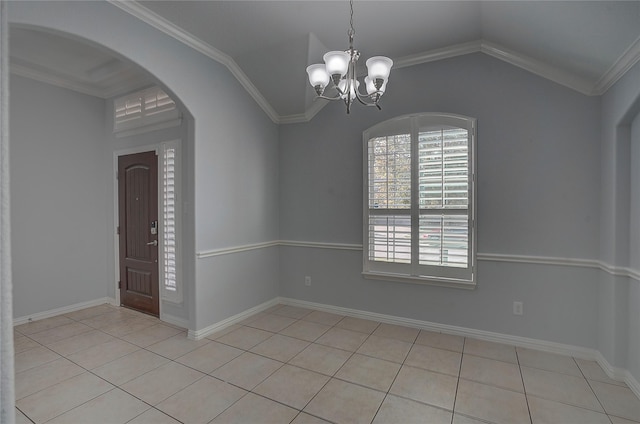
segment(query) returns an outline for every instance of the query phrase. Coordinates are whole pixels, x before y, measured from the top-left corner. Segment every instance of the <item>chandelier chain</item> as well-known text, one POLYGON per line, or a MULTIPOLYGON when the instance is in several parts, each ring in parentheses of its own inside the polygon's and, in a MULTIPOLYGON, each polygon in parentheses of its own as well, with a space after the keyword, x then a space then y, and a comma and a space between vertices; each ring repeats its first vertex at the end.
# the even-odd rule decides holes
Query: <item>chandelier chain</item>
POLYGON ((350 48, 353 49, 353 40, 355 33, 355 31, 353 21, 353 17, 354 13, 353 8, 353 0, 350 0, 350 28, 348 32, 350 43, 350 48))

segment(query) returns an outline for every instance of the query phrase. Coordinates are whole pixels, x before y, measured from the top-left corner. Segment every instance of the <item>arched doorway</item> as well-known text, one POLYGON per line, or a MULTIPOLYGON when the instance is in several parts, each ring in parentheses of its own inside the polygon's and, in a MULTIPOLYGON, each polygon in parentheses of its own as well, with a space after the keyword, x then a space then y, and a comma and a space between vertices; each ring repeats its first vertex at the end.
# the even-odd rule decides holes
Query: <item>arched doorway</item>
MULTIPOLYGON (((151 73, 119 54, 92 41, 68 33, 15 23, 11 28, 12 90, 12 204, 14 307, 14 319, 35 319, 105 301, 120 304, 118 284, 122 281, 118 256, 118 203, 113 158, 141 151, 160 151, 167 142, 179 147, 181 170, 190 161, 193 119, 178 97, 151 73), (139 129, 125 133, 113 131, 116 99, 139 89, 157 85, 171 95, 180 111, 180 121, 169 126, 139 129), (34 222, 51 223, 42 227, 34 226, 34 222)), ((189 303, 163 297, 159 302, 160 319, 189 328, 189 303)), ((162 197, 158 196, 158 210, 163 210, 162 197)), ((189 291, 181 278, 181 291, 189 291)), ((156 266, 162 267, 162 259, 156 266)))

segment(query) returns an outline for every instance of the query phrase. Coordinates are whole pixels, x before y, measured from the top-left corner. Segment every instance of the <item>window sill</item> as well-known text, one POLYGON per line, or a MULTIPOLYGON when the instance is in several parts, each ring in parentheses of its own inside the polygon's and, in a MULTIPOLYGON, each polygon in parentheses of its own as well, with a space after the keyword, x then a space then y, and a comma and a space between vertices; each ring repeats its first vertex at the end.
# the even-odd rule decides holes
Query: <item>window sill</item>
POLYGON ((151 124, 141 126, 132 128, 114 129, 114 133, 117 138, 123 138, 146 133, 149 132, 173 127, 180 126, 182 122, 182 118, 178 118, 167 121, 151 124))
POLYGON ((396 274, 367 271, 363 271, 362 274, 364 278, 369 279, 408 283, 453 288, 471 290, 476 289, 476 281, 459 280, 424 276, 414 276, 403 274, 396 274))

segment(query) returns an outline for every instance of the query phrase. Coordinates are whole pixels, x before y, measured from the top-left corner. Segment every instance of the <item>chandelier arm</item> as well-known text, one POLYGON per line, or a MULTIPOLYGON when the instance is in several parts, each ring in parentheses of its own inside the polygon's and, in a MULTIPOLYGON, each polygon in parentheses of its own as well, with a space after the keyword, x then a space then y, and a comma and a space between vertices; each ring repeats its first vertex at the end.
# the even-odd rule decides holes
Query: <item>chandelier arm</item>
POLYGON ((343 100, 340 96, 334 97, 330 97, 323 95, 318 95, 320 96, 316 96, 315 99, 322 99, 332 101, 339 100, 343 100))
POLYGON ((363 99, 358 98, 358 101, 363 105, 367 107, 375 107, 379 110, 381 110, 382 109, 378 102, 374 101, 375 102, 368 102, 361 100, 363 99))
POLYGON ((371 104, 367 102, 361 97, 360 93, 356 92, 356 99, 363 105, 367 106, 371 105, 371 104))
MULTIPOLYGON (((367 106, 375 106, 380 110, 382 109, 381 108, 378 103, 378 101, 380 97, 378 96, 376 100, 373 100, 370 102, 366 100, 367 96, 360 92, 356 90, 356 96, 359 102, 364 105, 367 106)), ((369 97, 374 94, 378 95, 382 93, 380 91, 376 91, 370 95, 368 95, 369 97)))

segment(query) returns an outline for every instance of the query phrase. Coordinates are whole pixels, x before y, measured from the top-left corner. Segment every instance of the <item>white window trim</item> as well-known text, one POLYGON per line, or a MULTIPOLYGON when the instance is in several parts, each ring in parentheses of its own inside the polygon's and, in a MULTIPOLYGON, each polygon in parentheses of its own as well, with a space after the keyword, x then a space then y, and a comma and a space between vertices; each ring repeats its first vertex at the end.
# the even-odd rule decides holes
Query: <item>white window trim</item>
POLYGON ((124 138, 146 133, 148 132, 180 126, 182 123, 182 119, 180 118, 170 120, 155 124, 146 125, 141 127, 128 130, 121 130, 115 133, 116 138, 124 138))
MULTIPOLYGON (((476 119, 460 115, 439 113, 423 113, 400 116, 380 123, 368 129, 363 132, 363 269, 362 274, 365 278, 408 283, 414 283, 456 288, 475 289, 477 279, 477 239, 476 212, 477 208, 476 195, 476 119), (390 133, 397 129, 403 133, 412 132, 412 180, 417 178, 417 142, 418 124, 418 120, 436 120, 440 123, 467 129, 470 137, 469 154, 469 188, 470 192, 468 213, 469 219, 469 247, 468 268, 470 272, 470 277, 464 278, 454 275, 447 275, 447 268, 434 266, 434 269, 443 269, 445 275, 421 275, 418 268, 417 264, 382 263, 369 260, 369 182, 368 143, 371 138, 375 137, 377 132, 390 133)), ((419 214, 417 203, 413 201, 409 215, 419 214)), ((417 199, 417 184, 412 182, 412 199, 417 199)))

